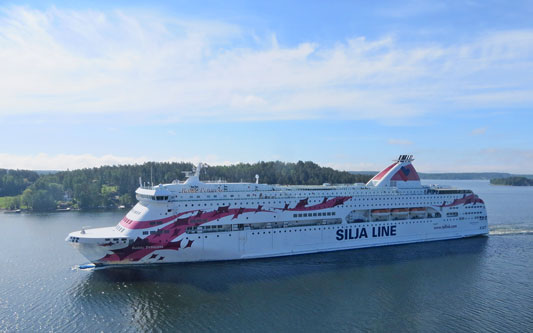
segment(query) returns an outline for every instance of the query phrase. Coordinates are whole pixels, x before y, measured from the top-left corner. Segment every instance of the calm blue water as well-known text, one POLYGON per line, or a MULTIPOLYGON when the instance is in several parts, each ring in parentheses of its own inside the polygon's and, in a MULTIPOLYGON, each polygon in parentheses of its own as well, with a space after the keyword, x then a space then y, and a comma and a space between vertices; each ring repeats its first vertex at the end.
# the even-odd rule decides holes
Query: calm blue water
POLYGON ((439 181, 425 183, 451 184, 475 190, 487 203, 491 235, 487 237, 271 259, 233 262, 171 265, 137 268, 124 268, 83 271, 71 270, 76 265, 87 261, 63 241, 67 233, 87 225, 95 227, 112 225, 122 218, 124 212, 31 214, 0 214, 0 331, 106 331, 254 331, 258 332, 289 331, 323 332, 328 331, 433 331, 524 332, 533 330, 533 188, 491 186, 485 181, 439 181))

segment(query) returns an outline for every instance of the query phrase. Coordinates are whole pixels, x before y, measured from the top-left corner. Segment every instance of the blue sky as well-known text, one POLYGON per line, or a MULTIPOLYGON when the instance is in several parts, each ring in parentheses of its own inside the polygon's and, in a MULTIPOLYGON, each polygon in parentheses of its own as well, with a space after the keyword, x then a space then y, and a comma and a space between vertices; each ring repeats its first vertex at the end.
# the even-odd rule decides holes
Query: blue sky
POLYGON ((367 1, 293 1, 162 2, 106 1, 87 4, 63 1, 1 3, 0 9, 0 168, 69 169, 111 164, 138 163, 151 160, 205 162, 213 164, 275 160, 290 161, 307 160, 345 170, 379 170, 398 154, 415 154, 417 169, 428 172, 497 171, 533 174, 533 20, 533 3, 525 1, 416 1, 371 3, 367 1))

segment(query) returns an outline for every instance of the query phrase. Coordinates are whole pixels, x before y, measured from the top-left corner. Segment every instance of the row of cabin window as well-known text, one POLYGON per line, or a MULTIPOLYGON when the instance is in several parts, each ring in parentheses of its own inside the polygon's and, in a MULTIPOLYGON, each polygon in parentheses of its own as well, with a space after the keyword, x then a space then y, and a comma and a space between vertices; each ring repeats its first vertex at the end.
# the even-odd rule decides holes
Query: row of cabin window
POLYGON ((316 213, 307 213, 293 214, 293 216, 294 218, 299 217, 308 217, 325 216, 334 216, 335 214, 335 212, 322 212, 324 213, 318 212, 319 213, 314 212, 316 213))
MULTIPOLYGON (((378 201, 400 199, 404 200, 415 199, 423 199, 423 197, 402 197, 386 198, 378 197, 376 198, 353 198, 349 201, 372 201, 376 200, 378 201)), ((309 203, 316 202, 321 202, 321 200, 319 199, 311 199, 310 198, 309 203)), ((276 202, 272 202, 268 201, 270 202, 264 202, 264 204, 275 204, 276 202)), ((424 202, 427 204, 436 204, 433 202, 424 202)), ((452 200, 454 198, 450 196, 449 196, 445 197, 452 200)), ((279 201, 279 202, 280 204, 285 202, 279 201)), ((207 206, 207 203, 204 203, 204 206, 207 206)), ((234 205, 238 205, 238 203, 234 203, 234 205)), ((201 206, 201 203, 199 203, 198 206, 201 206)), ((438 198, 439 200, 444 198, 438 198)), ((246 204, 250 204, 247 201, 246 204)), ((253 201, 251 204, 255 204, 253 201)), ((223 206, 226 203, 222 203, 223 206)), ((192 207, 195 204, 191 204, 192 207)), ((163 198, 167 198, 169 197, 165 197, 163 198)), ((260 203, 262 202, 258 202, 258 204, 260 203)), ((187 204, 184 205, 187 206, 187 204)))
MULTIPOLYGON (((257 202, 257 204, 276 204, 276 202, 274 201, 272 202, 268 201, 270 202, 257 202)), ((247 205, 255 205, 255 202, 250 202, 252 203, 247 202, 245 203, 241 203, 242 206, 242 204, 247 205)), ((309 203, 316 202, 320 202, 323 200, 309 200, 309 203)), ((215 205, 220 206, 218 205, 224 206, 227 204, 225 203, 215 203, 215 205)), ((280 201, 277 203, 282 204, 287 203, 283 201, 280 201)), ((198 206, 202 206, 202 204, 200 203, 195 204, 198 206)), ((203 204, 204 207, 207 206, 207 202, 203 204)), ((239 205, 239 204, 235 202, 234 205, 235 206, 239 205)), ((183 206, 188 207, 188 203, 183 206)), ((192 208, 194 205, 194 204, 190 204, 192 208)), ((213 206, 213 202, 209 205, 213 206)), ((231 202, 228 202, 229 205, 231 205, 231 202)))
MULTIPOLYGON (((312 199, 308 201, 310 202, 309 203, 317 202, 321 202, 321 200, 316 199, 312 199)), ((382 198, 377 198, 375 199, 363 199, 359 201, 368 200, 386 200, 382 198)), ((268 201, 270 202, 265 202, 262 204, 276 204, 276 201, 272 202, 268 201)), ((224 206, 226 204, 224 203, 220 204, 219 202, 216 206, 220 205, 224 206)), ((197 206, 202 206, 201 202, 197 204, 197 206)), ((282 201, 277 202, 280 204, 281 204, 285 203, 282 201)), ((426 204, 434 204, 436 203, 432 203, 426 202, 426 204)), ((247 202, 244 204, 248 205, 251 203, 247 202)), ((256 202, 251 202, 252 205, 256 204, 254 203, 256 202)), ((235 206, 239 205, 237 204, 239 203, 234 203, 235 206)), ((207 203, 204 203, 204 206, 207 206, 207 203)), ((186 207, 189 205, 187 204, 183 205, 186 207)), ((193 205, 195 204, 191 204, 191 207, 195 206, 193 205)), ((262 202, 258 202, 259 205, 262 202)), ((214 203, 209 204, 212 206, 213 204, 214 203)), ((393 199, 392 197, 391 200, 393 199)), ((393 198, 396 199, 398 198, 393 198)))
POLYGON ((198 227, 188 227, 186 230, 187 233, 198 233, 198 230, 202 230, 202 233, 232 231, 255 230, 277 229, 288 228, 306 227, 324 225, 341 224, 343 219, 337 218, 336 219, 320 220, 308 220, 304 223, 296 224, 285 224, 289 222, 261 223, 245 224, 223 225, 200 226, 198 227))
POLYGON ((369 217, 359 218, 360 219, 347 220, 347 223, 362 223, 373 222, 394 221, 415 220, 426 219, 441 218, 441 214, 437 212, 434 214, 428 213, 425 217, 417 216, 408 216, 408 215, 395 217, 390 215, 384 216, 380 216, 372 217, 369 221, 369 217))
POLYGON ((139 197, 147 199, 159 201, 168 200, 168 196, 152 196, 148 195, 138 194, 139 197))
MULTIPOLYGON (((294 195, 281 194, 265 195, 263 197, 263 193, 260 193, 258 199, 267 199, 276 197, 286 199, 295 199, 299 198, 303 195, 312 196, 319 196, 323 193, 298 193, 294 195)), ((336 196, 341 195, 355 195, 360 194, 356 192, 354 193, 346 192, 336 192, 331 194, 336 196)), ((207 198, 211 198, 211 195, 203 196, 197 195, 196 198, 201 199, 207 198)), ((251 198, 257 195, 254 194, 246 194, 246 198, 251 198)), ((384 192, 379 194, 374 194, 376 195, 393 194, 393 192, 384 192)), ((232 194, 228 197, 233 198, 236 196, 232 194)), ((194 195, 189 195, 189 198, 194 198, 194 195)), ((239 194, 238 198, 246 199, 243 197, 242 198, 239 194)), ((213 195, 213 198, 217 198, 217 195, 213 195)), ((227 198, 227 195, 223 195, 223 198, 227 198)), ((414 194, 414 192, 413 192, 409 194, 414 194)))
POLYGON ((143 235, 149 235, 147 234, 153 235, 168 234, 169 232, 169 230, 156 230, 158 231, 153 231, 147 232, 149 231, 143 231, 143 235))

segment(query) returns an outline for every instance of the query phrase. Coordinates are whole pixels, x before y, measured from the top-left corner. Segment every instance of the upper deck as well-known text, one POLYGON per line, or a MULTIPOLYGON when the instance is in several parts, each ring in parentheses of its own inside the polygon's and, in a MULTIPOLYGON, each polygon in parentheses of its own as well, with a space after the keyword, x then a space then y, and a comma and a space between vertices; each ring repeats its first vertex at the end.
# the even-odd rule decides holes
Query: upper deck
POLYGON ((149 203, 157 203, 191 201, 208 201, 248 199, 299 199, 307 197, 354 196, 369 196, 423 194, 441 194, 445 195, 454 194, 472 194, 471 190, 451 188, 444 188, 440 186, 434 185, 404 188, 400 187, 376 187, 359 183, 350 185, 345 184, 335 185, 273 185, 253 183, 238 183, 204 182, 198 180, 192 183, 182 182, 176 182, 149 187, 139 187, 136 192, 138 201, 149 203))
POLYGON ((195 171, 186 173, 187 179, 182 182, 176 180, 171 183, 147 187, 141 185, 136 191, 137 199, 142 202, 157 203, 184 201, 193 201, 228 200, 253 198, 258 199, 293 199, 309 197, 340 196, 390 195, 429 194, 433 195, 472 194, 471 190, 451 188, 435 185, 422 185, 419 177, 412 163, 413 159, 412 155, 402 155, 390 165, 371 179, 367 184, 358 183, 352 184, 331 185, 326 183, 322 185, 278 185, 260 184, 258 174, 255 183, 204 182, 199 180, 200 170, 203 164, 199 164, 195 171))

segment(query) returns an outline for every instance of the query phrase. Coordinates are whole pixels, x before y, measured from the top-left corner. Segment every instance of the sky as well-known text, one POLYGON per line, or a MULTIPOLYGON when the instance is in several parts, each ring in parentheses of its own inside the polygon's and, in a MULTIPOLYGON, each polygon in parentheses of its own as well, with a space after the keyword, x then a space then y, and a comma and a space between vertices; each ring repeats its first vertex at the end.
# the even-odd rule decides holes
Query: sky
POLYGON ((47 170, 61 170, 150 161, 178 161, 203 162, 214 165, 277 160, 288 162, 309 161, 342 170, 381 170, 400 154, 413 154, 419 172, 504 172, 533 174, 533 2, 529 1, 311 1, 141 1, 80 1, 0 2, 0 168, 47 170))

